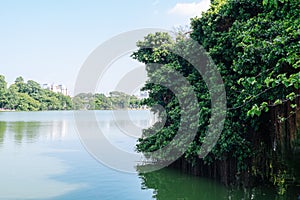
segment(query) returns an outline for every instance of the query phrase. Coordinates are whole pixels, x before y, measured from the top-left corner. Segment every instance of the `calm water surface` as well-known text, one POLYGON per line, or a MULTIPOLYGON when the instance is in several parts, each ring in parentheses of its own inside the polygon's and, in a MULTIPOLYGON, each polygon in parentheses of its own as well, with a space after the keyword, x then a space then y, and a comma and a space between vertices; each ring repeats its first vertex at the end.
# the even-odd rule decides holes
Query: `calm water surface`
MULTIPOLYGON (((78 200, 114 200, 118 199, 125 200, 145 200, 149 199, 166 200, 211 200, 230 199, 234 200, 247 199, 265 200, 284 199, 294 199, 294 190, 290 195, 283 198, 276 196, 276 191, 269 189, 235 190, 231 191, 216 182, 198 177, 188 176, 175 171, 166 169, 146 174, 139 173, 131 174, 108 168, 97 161, 83 148, 76 131, 73 112, 0 112, 0 200, 78 200)), ((103 128, 105 134, 114 145, 129 152, 133 152, 136 138, 125 135, 119 130, 127 125, 126 120, 116 124, 111 111, 96 111, 98 125, 103 128)), ((151 125, 153 119, 148 111, 130 111, 131 120, 140 127, 146 127, 151 125)))

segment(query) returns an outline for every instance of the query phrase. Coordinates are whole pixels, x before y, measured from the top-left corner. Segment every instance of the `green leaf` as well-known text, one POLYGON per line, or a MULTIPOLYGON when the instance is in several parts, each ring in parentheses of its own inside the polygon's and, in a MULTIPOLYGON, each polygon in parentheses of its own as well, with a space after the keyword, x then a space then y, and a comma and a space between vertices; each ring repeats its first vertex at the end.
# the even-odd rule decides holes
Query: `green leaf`
POLYGON ((292 105, 290 105, 292 109, 293 107, 293 109, 297 107, 297 104, 291 104, 292 105))
POLYGON ((268 5, 269 0, 263 0, 263 5, 266 6, 268 5))
POLYGON ((289 94, 285 97, 291 101, 295 99, 296 98, 296 94, 293 92, 289 94))
POLYGON ((279 105, 282 104, 282 100, 278 99, 274 102, 275 105, 279 105))
POLYGON ((270 86, 270 82, 271 83, 275 80, 273 78, 267 77, 264 82, 265 82, 266 86, 269 87, 270 86))

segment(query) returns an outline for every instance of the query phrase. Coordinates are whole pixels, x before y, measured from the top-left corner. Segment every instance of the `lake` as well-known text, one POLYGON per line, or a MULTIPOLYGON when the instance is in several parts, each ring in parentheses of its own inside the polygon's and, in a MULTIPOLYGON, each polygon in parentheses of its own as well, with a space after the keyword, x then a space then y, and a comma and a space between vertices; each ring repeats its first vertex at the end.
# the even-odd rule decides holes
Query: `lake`
MULTIPOLYGON (((150 112, 146 110, 129 111, 130 120, 115 117, 112 111, 93 111, 76 113, 83 118, 74 119, 74 112, 70 111, 50 112, 0 112, 0 200, 82 200, 114 200, 118 199, 127 200, 145 200, 149 199, 166 200, 212 200, 229 199, 233 200, 248 199, 263 200, 286 199, 295 199, 296 191, 292 190, 284 197, 279 197, 273 189, 267 188, 241 189, 229 190, 222 185, 212 180, 186 175, 174 170, 166 169, 148 173, 131 173, 118 170, 98 161, 95 156, 89 153, 80 139, 83 134, 88 134, 88 130, 100 129, 111 144, 124 151, 134 153, 137 135, 124 134, 123 130, 128 129, 128 124, 134 123, 137 127, 144 128, 151 126, 154 120, 150 112), (85 129, 86 133, 78 133, 79 120, 88 121, 91 114, 95 116, 98 125, 90 124, 90 129, 85 129)), ((132 168, 135 169, 137 162, 132 162, 132 168)))

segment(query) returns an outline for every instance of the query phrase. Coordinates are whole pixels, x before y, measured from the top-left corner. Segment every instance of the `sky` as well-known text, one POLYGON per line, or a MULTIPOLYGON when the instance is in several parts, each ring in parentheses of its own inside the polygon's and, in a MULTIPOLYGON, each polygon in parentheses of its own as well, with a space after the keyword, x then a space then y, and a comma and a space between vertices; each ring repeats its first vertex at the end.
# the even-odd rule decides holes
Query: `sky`
MULTIPOLYGON (((137 29, 146 28, 161 28, 170 30, 178 26, 184 26, 189 24, 190 18, 201 15, 201 12, 207 10, 209 6, 209 0, 171 0, 167 1, 157 0, 136 0, 120 1, 112 0, 108 1, 96 0, 28 0, 24 1, 20 0, 0 0, 0 74, 5 76, 6 80, 10 85, 18 76, 22 76, 26 80, 34 80, 40 83, 52 83, 63 84, 67 86, 71 95, 74 89, 74 85, 79 72, 83 64, 90 54, 100 45, 112 37, 125 32, 137 29)), ((116 71, 110 71, 106 78, 106 83, 100 83, 106 87, 100 87, 99 92, 106 93, 113 89, 108 82, 118 82, 118 77, 113 73, 118 73, 118 65, 129 65, 128 61, 121 61, 115 64, 116 71)), ((126 66, 121 69, 126 69, 126 66)))

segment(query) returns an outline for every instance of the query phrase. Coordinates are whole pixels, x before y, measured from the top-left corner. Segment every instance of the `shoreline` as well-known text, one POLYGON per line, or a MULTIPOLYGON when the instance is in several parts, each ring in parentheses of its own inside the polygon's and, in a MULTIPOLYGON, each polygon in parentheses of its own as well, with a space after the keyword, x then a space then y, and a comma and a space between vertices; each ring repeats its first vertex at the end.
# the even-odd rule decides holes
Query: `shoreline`
POLYGON ((0 112, 15 112, 16 110, 7 109, 3 108, 0 108, 0 112))

